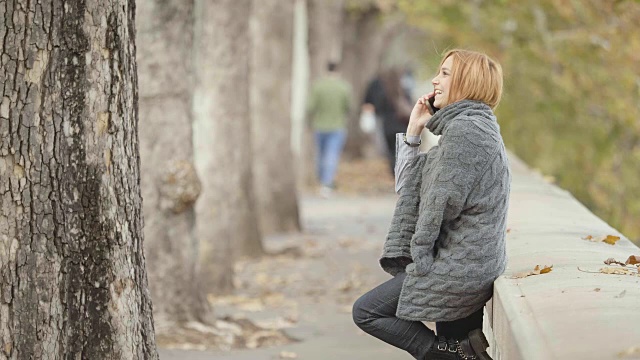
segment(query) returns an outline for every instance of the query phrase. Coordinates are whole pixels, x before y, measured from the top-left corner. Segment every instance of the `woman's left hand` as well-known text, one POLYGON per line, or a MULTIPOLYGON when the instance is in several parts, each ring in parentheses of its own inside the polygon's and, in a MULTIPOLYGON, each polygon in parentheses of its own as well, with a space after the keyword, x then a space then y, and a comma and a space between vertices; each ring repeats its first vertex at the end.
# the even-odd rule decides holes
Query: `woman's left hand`
POLYGON ((420 135, 423 129, 428 121, 432 116, 428 99, 435 96, 435 92, 431 92, 419 98, 414 107, 411 113, 409 122, 406 134, 409 136, 414 135, 420 135))

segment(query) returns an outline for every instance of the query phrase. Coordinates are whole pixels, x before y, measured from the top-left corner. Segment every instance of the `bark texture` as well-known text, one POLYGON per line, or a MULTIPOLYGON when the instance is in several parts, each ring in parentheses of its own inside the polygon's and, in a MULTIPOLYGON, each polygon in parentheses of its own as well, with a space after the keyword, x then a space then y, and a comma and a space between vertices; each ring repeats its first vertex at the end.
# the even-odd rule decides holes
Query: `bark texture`
POLYGON ((192 120, 191 104, 193 87, 193 70, 192 61, 194 5, 192 0, 140 0, 138 4, 138 56, 140 87, 140 131, 143 207, 145 218, 145 250, 148 267, 150 289, 154 302, 154 315, 157 332, 170 331, 175 324, 195 320, 203 321, 209 310, 204 294, 196 282, 197 243, 195 235, 195 216, 194 205, 201 188, 193 163, 192 120))
POLYGON ((313 162, 307 162, 303 161, 312 147, 307 145, 313 140, 308 137, 308 129, 306 125, 306 100, 309 83, 309 63, 308 40, 308 25, 307 4, 307 0, 295 0, 294 17, 293 55, 292 74, 292 106, 291 110, 292 118, 292 139, 291 143, 295 161, 295 167, 296 183, 299 189, 304 187, 306 182, 305 175, 309 173, 308 169, 314 169, 313 162))
POLYGON ((345 11, 344 6, 346 0, 308 0, 309 51, 310 55, 310 76, 312 82, 327 72, 327 65, 329 61, 335 61, 340 62, 342 58, 343 30, 343 23, 345 11))
POLYGON ((0 36, 2 40, 0 83, 4 85, 0 109, 0 313, 0 359, 156 359, 155 339, 143 252, 143 245, 137 124, 137 87, 135 51, 134 1, 118 0, 91 1, 87 0, 46 1, 8 0, 0 4, 0 36))
POLYGON ((293 58, 293 40, 294 0, 285 1, 267 1, 253 7, 251 19, 251 40, 252 44, 250 82, 254 182, 260 224, 263 235, 278 232, 299 231, 300 227, 293 153, 291 149, 291 89, 293 58))
POLYGON ((249 57, 250 51, 249 20, 252 4, 251 0, 195 0, 195 60, 194 121, 193 130, 195 165, 202 182, 202 193, 196 204, 197 234, 200 244, 199 250, 200 260, 199 276, 205 291, 220 293, 232 290, 233 258, 240 255, 256 255, 263 252, 256 212, 253 184, 249 87, 249 57))

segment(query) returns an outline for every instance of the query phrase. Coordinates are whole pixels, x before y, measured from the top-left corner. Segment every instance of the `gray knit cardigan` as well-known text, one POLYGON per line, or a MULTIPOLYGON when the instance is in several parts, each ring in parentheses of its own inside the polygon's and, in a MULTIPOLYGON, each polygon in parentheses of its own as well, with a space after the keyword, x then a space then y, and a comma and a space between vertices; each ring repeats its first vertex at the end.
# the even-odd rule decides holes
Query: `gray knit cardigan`
POLYGON ((394 276, 401 271, 407 271, 400 296, 396 316, 402 319, 417 321, 451 321, 465 317, 482 308, 491 295, 493 282, 504 271, 506 264, 505 240, 507 212, 511 178, 506 152, 496 119, 489 106, 478 101, 464 100, 449 105, 437 112, 427 123, 427 128, 436 135, 442 135, 437 146, 413 159, 409 167, 405 184, 401 189, 380 262, 383 269, 394 276))

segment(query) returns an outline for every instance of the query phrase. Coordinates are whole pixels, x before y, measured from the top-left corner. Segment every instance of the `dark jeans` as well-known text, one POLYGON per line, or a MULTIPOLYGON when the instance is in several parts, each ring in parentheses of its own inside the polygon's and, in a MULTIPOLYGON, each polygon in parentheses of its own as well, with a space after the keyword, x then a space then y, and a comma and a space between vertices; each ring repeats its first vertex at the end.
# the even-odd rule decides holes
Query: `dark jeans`
MULTIPOLYGON (((353 318, 356 325, 369 334, 389 344, 409 352, 416 359, 425 359, 427 353, 436 339, 434 332, 421 322, 400 319, 395 316, 402 284, 407 273, 401 273, 363 295, 355 303, 353 307, 353 318)), ((436 322, 437 335, 449 338, 463 339, 473 329, 482 328, 483 310, 481 309, 465 318, 449 322, 436 322)))

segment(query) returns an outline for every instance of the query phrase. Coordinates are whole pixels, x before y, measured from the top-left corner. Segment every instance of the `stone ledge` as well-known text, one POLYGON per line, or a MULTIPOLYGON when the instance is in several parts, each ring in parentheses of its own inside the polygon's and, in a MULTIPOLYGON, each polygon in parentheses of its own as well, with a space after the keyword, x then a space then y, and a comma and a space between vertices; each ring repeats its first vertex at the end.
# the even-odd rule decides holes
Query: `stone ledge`
MULTIPOLYGON (((631 255, 640 255, 640 249, 605 222, 593 214, 569 193, 547 182, 539 175, 530 170, 511 153, 510 159, 513 176, 508 223, 509 232, 507 239, 508 267, 504 274, 495 282, 493 299, 488 303, 485 313, 485 332, 491 343, 491 354, 495 360, 606 359, 620 359, 619 354, 640 344, 640 276, 600 274, 599 269, 606 266, 602 261, 612 257, 623 262, 631 255), (536 265, 553 265, 553 271, 547 274, 517 279, 509 278, 516 274, 533 269, 536 265), (586 235, 618 235, 622 238, 614 245, 581 240, 586 235), (596 273, 580 272, 577 267, 582 269, 596 273)), ((640 353, 627 358, 640 358, 640 353)))

